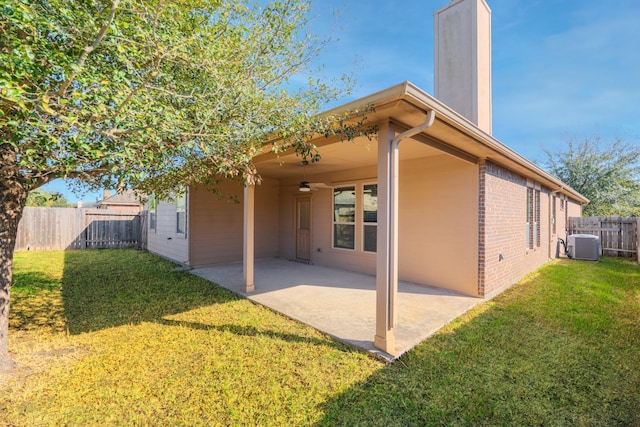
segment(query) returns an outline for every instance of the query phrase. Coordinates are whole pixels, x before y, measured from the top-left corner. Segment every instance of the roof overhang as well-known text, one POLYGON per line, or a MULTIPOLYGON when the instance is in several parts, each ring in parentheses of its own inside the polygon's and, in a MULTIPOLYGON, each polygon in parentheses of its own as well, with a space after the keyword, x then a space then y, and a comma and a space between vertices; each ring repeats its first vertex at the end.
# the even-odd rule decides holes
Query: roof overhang
MULTIPOLYGON (((588 199, 558 179, 479 128, 467 119, 410 82, 405 82, 321 113, 327 116, 338 116, 356 110, 366 110, 366 123, 371 124, 390 122, 399 132, 420 125, 429 111, 434 110, 436 114, 435 123, 425 132, 412 138, 429 146, 439 153, 444 152, 472 162, 487 160, 511 170, 529 179, 567 196, 581 203, 587 203, 588 199)), ((273 161, 276 156, 282 164, 287 154, 291 157, 292 153, 282 153, 277 156, 270 153, 270 146, 265 146, 265 151, 253 159, 260 170, 259 163, 273 161)), ((330 138, 320 136, 312 141, 317 147, 324 147, 339 141, 338 137, 330 138)), ((367 146, 366 137, 345 150, 356 150, 358 144, 367 146)), ((288 161, 299 164, 300 159, 288 161)), ((358 161, 352 158, 348 161, 358 161)))

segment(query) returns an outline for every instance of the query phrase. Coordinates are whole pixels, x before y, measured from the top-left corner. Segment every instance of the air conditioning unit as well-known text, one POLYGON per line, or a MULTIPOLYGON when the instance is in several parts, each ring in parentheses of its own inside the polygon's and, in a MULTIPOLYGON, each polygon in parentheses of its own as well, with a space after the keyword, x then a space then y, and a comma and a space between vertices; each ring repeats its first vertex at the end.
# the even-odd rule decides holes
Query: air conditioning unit
POLYGON ((569 235, 567 241, 567 247, 568 253, 572 259, 599 261, 600 247, 599 237, 593 235, 583 234, 576 234, 574 235, 569 235))

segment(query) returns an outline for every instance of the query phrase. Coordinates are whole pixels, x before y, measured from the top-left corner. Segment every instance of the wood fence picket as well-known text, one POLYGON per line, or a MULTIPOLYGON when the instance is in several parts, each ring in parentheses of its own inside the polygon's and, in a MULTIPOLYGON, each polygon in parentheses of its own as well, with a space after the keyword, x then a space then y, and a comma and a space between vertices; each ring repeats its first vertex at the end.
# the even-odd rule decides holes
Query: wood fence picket
POLYGON ((73 208, 51 208, 25 207, 22 218, 19 224, 15 251, 36 251, 78 249, 99 248, 122 248, 127 247, 146 248, 146 212, 99 209, 73 208))
POLYGON ((640 226, 640 218, 634 217, 570 217, 567 232, 569 234, 590 234, 598 236, 600 240, 601 251, 603 256, 626 257, 636 257, 640 263, 640 255, 638 250, 640 237, 638 233, 640 226))

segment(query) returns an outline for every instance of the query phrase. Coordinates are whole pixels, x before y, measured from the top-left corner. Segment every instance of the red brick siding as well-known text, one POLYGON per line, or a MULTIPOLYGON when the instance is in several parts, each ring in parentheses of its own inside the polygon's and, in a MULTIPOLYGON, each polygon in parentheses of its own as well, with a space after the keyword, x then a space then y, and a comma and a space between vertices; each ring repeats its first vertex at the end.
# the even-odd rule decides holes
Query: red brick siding
POLYGON ((526 240, 527 202, 527 182, 525 178, 491 162, 486 162, 484 177, 485 188, 484 205, 484 273, 483 288, 478 290, 481 295, 488 295, 515 282, 549 260, 549 190, 541 187, 538 207, 540 222, 538 245, 528 249, 526 240))

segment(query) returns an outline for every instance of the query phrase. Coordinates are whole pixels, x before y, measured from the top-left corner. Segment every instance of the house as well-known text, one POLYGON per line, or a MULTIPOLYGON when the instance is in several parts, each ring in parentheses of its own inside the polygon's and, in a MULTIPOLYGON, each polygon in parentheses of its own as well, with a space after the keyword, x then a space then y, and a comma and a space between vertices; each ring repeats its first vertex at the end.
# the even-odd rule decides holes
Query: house
POLYGON ((132 211, 140 211, 144 208, 132 190, 119 190, 113 195, 110 194, 110 190, 105 189, 103 193, 103 199, 95 203, 95 207, 98 209, 123 210, 132 211))
POLYGON ((314 143, 318 146, 321 162, 303 165, 293 153, 272 155, 267 148, 253 160, 263 180, 261 185, 241 187, 234 183, 221 184, 223 192, 239 197, 241 204, 227 203, 194 184, 173 202, 154 202, 148 238, 148 250, 191 267, 243 261, 246 292, 254 290, 254 258, 280 257, 375 275, 377 292, 375 346, 389 353, 394 353, 395 294, 398 280, 448 289, 486 299, 498 293, 557 255, 558 237, 563 237, 568 216, 579 216, 586 198, 491 136, 491 87, 490 10, 484 0, 455 0, 435 13, 435 98, 407 81, 334 109, 329 114, 345 112, 364 104, 375 107, 365 120, 379 129, 372 140, 362 137, 350 143, 320 136, 314 143))

